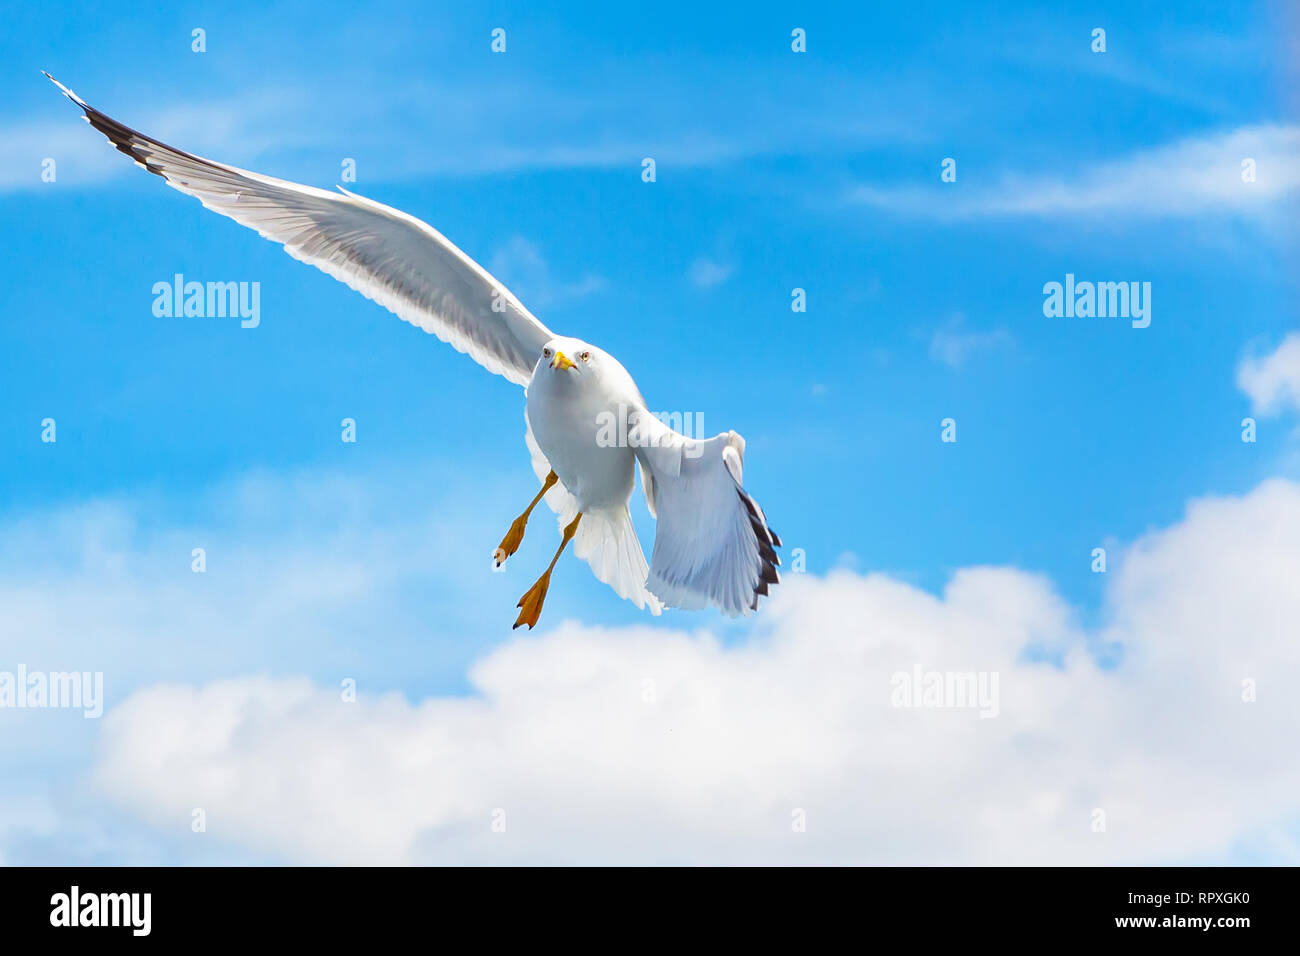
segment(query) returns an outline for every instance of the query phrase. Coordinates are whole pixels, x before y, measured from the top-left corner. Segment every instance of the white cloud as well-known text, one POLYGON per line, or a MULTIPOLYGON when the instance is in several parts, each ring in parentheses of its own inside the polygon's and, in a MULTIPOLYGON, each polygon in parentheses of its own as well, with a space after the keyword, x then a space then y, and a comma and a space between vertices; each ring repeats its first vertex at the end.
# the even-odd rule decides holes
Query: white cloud
POLYGON ((1238 367, 1237 380, 1239 387, 1251 398, 1253 409, 1257 414, 1272 415, 1287 409, 1300 413, 1300 332, 1291 332, 1274 351, 1266 355, 1246 358, 1238 367))
MULTIPOLYGON (((184 491, 179 499, 154 487, 136 496, 0 515, 0 671, 13 672, 19 663, 35 671, 101 671, 108 712, 142 686, 164 681, 203 681, 251 673, 296 674, 329 684, 351 675, 363 686, 461 688, 468 665, 514 621, 516 600, 552 553, 559 531, 552 519, 535 520, 514 569, 492 575, 490 553, 512 518, 537 488, 525 455, 512 470, 463 470, 455 463, 426 461, 378 470, 251 475, 216 483, 196 496, 184 491), (191 572, 191 549, 206 548, 207 573, 191 572)), ((229 861, 212 841, 194 842, 189 831, 149 830, 150 820, 132 829, 83 783, 103 726, 76 710, 0 710, 0 851, 9 862, 154 863, 164 860, 229 861)), ((608 588, 573 567, 549 597, 547 613, 623 611, 608 588)), ((243 860, 262 858, 259 851, 237 850, 243 860)), ((523 454, 521 420, 515 437, 523 454)))
POLYGON ((691 282, 696 288, 707 289, 720 285, 729 279, 733 273, 734 269, 731 265, 720 263, 706 257, 700 257, 693 262, 688 273, 691 282))
POLYGON ((968 329, 965 316, 959 313, 945 322, 932 333, 929 345, 929 356, 935 361, 953 368, 959 368, 973 355, 1007 346, 1011 341, 1011 336, 1005 329, 999 328, 988 331, 976 331, 968 329))
MULTIPOLYGON (((408 701, 392 694, 343 703, 336 687, 293 678, 245 677, 194 686, 164 685, 142 689, 108 715, 94 780, 115 802, 164 829, 187 827, 192 807, 206 808, 210 836, 307 862, 651 862, 1152 863, 1220 858, 1235 846, 1263 843, 1269 853, 1293 853, 1295 844, 1272 835, 1300 812, 1300 766, 1293 756, 1300 720, 1290 692, 1299 679, 1300 484, 1274 479, 1240 498, 1199 499, 1180 523, 1145 537, 1111 562, 1105 624, 1086 632, 1047 580, 1014 569, 972 568, 959 571, 939 597, 882 574, 789 575, 746 644, 725 646, 707 632, 633 626, 609 629, 568 622, 548 633, 514 639, 478 660, 470 676, 477 695, 408 701), (890 706, 890 675, 917 666, 933 670, 992 671, 1000 674, 1000 713, 992 720, 968 710, 901 709, 890 706), (1117 669, 1101 670, 1087 648, 1102 642, 1123 647, 1117 669), (1258 680, 1258 702, 1242 702, 1244 679, 1258 680), (1060 663, 1033 663, 1025 648, 1037 646, 1060 663), (790 830, 795 808, 807 811, 807 833, 790 830), (1106 832, 1090 829, 1097 808, 1106 812, 1106 832), (505 811, 505 833, 490 829, 497 807, 505 811)), ((709 623, 706 617, 680 616, 678 627, 709 623)))
POLYGON ((904 214, 947 220, 988 217, 1085 216, 1116 218, 1188 218, 1212 211, 1248 216, 1266 216, 1276 212, 1276 202, 1300 190, 1300 125, 1256 125, 1189 139, 1136 153, 1116 161, 1094 165, 1063 176, 1029 174, 1007 175, 994 187, 984 188, 970 178, 960 178, 957 184, 939 184, 937 171, 933 188, 860 186, 849 191, 849 201, 904 214), (1242 181, 1244 159, 1255 160, 1255 182, 1242 181))

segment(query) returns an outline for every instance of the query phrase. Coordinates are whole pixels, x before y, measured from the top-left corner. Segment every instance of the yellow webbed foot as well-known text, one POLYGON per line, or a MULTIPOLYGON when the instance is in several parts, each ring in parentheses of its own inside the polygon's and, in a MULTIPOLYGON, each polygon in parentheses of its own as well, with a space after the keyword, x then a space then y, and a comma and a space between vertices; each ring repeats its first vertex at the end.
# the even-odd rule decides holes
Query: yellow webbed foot
POLYGON ((550 471, 543 483, 542 487, 524 512, 512 523, 511 527, 494 553, 495 566, 499 568, 511 556, 517 551, 524 537, 527 524, 531 512, 548 490, 556 484, 558 477, 554 471, 550 471))
POLYGON ((494 559, 496 567, 500 567, 505 561, 517 551, 523 539, 529 515, 525 513, 514 520, 509 530, 494 553, 494 559))
POLYGON ((537 624, 549 586, 550 573, 548 569, 537 581, 520 599, 517 606, 521 609, 512 630, 526 623, 530 630, 537 624))

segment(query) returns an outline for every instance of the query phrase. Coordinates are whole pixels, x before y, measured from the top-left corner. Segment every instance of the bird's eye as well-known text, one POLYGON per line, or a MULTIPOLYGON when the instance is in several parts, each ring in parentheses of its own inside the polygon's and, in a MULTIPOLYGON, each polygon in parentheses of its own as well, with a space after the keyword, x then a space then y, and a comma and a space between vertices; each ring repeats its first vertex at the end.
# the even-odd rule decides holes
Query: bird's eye
POLYGON ((587 362, 591 359, 591 353, 588 351, 584 351, 579 356, 582 361, 587 362))
POLYGON ((544 348, 543 353, 543 358, 550 358, 552 353, 549 348, 544 348))

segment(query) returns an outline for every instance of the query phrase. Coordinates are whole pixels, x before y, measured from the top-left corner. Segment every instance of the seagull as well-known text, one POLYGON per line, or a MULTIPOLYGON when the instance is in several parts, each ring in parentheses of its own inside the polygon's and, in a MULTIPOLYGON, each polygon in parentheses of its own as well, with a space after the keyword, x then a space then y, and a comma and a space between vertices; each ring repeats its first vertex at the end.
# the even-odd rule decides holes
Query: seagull
POLYGON ((337 193, 270 177, 186 153, 130 128, 92 107, 48 73, 43 74, 83 111, 83 118, 137 165, 211 209, 282 245, 293 258, 309 263, 525 390, 525 439, 541 489, 513 523, 492 556, 497 569, 520 548, 531 513, 543 498, 557 517, 562 540, 545 572, 520 599, 514 628, 537 625, 554 568, 571 541, 576 555, 622 598, 658 616, 663 608, 700 609, 711 606, 732 617, 751 614, 778 578, 780 540, 741 482, 745 442, 735 430, 702 440, 682 435, 650 412, 630 373, 610 353, 580 339, 554 334, 503 285, 430 225, 408 214, 339 187, 337 193), (648 566, 628 510, 638 465, 646 504, 657 525, 651 561, 648 566))

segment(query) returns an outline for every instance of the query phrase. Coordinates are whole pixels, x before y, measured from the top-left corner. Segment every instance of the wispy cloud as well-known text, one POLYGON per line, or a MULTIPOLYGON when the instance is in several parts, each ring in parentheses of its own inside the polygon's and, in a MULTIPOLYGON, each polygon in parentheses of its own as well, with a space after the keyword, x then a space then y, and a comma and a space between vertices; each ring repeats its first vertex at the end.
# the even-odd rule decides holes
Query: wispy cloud
POLYGON ((1008 331, 1001 328, 985 331, 968 329, 965 315, 958 313, 932 332, 929 345, 929 354, 932 359, 952 368, 959 368, 973 355, 1007 346, 1013 341, 1008 331))
MULTIPOLYGON (((217 100, 207 99, 187 105, 160 106, 155 102, 119 110, 115 104, 91 97, 87 101, 152 136, 208 158, 242 165, 269 154, 280 154, 312 140, 305 128, 293 121, 305 101, 301 92, 283 86, 217 100)), ((117 176, 138 174, 134 166, 81 118, 81 111, 41 76, 38 82, 48 89, 48 104, 41 117, 15 121, 0 127, 0 193, 58 185, 71 186, 93 185, 117 176), (55 161, 55 183, 42 180, 42 164, 47 158, 55 161)))
POLYGON ((717 286, 727 281, 734 272, 734 267, 728 264, 724 264, 707 257, 700 257, 693 262, 688 273, 689 281, 698 289, 709 289, 717 286))
POLYGON ((46 160, 53 160, 54 182, 99 182, 119 172, 123 158, 115 155, 99 134, 84 128, 73 120, 74 114, 68 114, 62 123, 56 120, 19 122, 0 128, 0 193, 52 185, 41 178, 46 160))
MULTIPOLYGON (((729 165, 753 157, 852 151, 866 144, 908 140, 916 136, 917 118, 877 111, 865 120, 844 108, 857 95, 879 92, 879 83, 863 77, 818 78, 813 71, 778 91, 757 92, 728 61, 699 63, 698 75, 685 78, 624 62, 604 73, 599 87, 584 81, 561 84, 553 77, 536 77, 530 82, 487 80, 444 82, 417 76, 394 88, 387 77, 340 82, 327 93, 268 78, 219 99, 187 102, 182 92, 154 85, 125 97, 120 91, 78 87, 78 76, 59 76, 93 105, 120 120, 183 149, 239 165, 260 161, 260 172, 327 185, 321 169, 337 169, 341 157, 366 156, 359 183, 429 176, 481 176, 535 170, 624 168, 638 177, 643 158, 652 157, 665 171, 729 165), (707 84, 713 95, 701 100, 699 83, 707 84), (436 131, 433 147, 421 130, 436 131)), ((77 127, 75 110, 50 86, 49 108, 0 127, 0 192, 40 186, 40 158, 61 157, 84 171, 75 181, 96 183, 131 169, 95 132, 77 127)))
POLYGON ((1264 355, 1245 358, 1238 367, 1237 380, 1239 387, 1251 398, 1253 409, 1257 414, 1272 415, 1288 410, 1300 413, 1300 332, 1291 332, 1274 351, 1264 355))
POLYGON ((983 185, 968 169, 962 171, 957 183, 941 184, 936 173, 933 187, 859 185, 848 191, 848 201, 902 215, 948 220, 996 217, 1082 216, 1118 218, 1186 218, 1214 212, 1253 217, 1272 213, 1278 200, 1300 192, 1300 125, 1258 125, 1184 140, 1058 176, 1007 174, 994 185, 983 185), (1246 181, 1243 163, 1251 159, 1253 181, 1246 181))
POLYGON ((606 279, 592 273, 586 273, 574 280, 562 280, 555 277, 549 264, 536 244, 521 236, 515 235, 493 253, 488 267, 490 272, 509 287, 514 294, 532 310, 556 307, 579 301, 606 288, 606 279))

